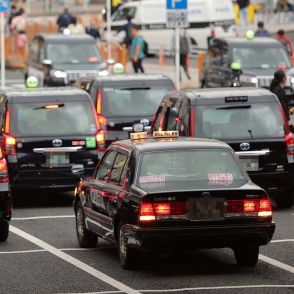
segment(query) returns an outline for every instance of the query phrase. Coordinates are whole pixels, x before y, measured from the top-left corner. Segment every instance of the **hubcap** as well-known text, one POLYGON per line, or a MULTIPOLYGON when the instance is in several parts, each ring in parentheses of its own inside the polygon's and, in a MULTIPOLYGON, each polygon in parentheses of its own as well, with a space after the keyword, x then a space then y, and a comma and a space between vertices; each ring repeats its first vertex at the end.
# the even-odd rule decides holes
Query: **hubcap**
POLYGON ((83 215, 80 207, 77 212, 77 218, 76 216, 77 220, 76 219, 77 223, 77 230, 79 235, 82 236, 83 236, 84 231, 83 224, 83 215))

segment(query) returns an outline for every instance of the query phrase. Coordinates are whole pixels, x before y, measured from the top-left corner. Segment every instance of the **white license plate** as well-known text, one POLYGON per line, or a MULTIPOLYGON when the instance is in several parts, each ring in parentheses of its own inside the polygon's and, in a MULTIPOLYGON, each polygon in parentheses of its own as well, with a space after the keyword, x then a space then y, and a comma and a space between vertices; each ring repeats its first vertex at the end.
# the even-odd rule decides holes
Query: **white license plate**
POLYGON ((259 161, 258 157, 252 157, 250 158, 244 158, 240 159, 242 166, 245 171, 258 171, 259 169, 259 161))
POLYGON ((69 153, 61 153, 59 154, 47 154, 46 157, 46 165, 52 167, 60 167, 69 165, 70 162, 69 153))

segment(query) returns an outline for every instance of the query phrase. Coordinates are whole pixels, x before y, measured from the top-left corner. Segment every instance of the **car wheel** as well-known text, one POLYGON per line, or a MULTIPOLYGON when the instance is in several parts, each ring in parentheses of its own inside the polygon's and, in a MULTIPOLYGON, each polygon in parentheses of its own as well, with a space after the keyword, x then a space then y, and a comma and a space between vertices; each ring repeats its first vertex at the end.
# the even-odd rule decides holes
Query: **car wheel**
POLYGON ((234 253, 236 261, 239 266, 250 267, 254 267, 258 261, 259 251, 259 246, 250 246, 252 247, 236 248, 234 249, 234 253))
POLYGON ((118 247, 120 263, 122 268, 127 269, 133 269, 137 267, 139 262, 138 258, 138 254, 128 246, 127 242, 127 238, 124 233, 121 225, 119 228, 118 241, 118 247))
POLYGON ((7 240, 9 233, 9 222, 5 220, 0 220, 0 242, 3 242, 7 240))
POLYGON ((83 209, 80 203, 77 204, 76 217, 76 231, 79 245, 83 248, 93 248, 97 246, 98 239, 98 235, 92 232, 87 229, 85 223, 85 219, 83 209))
POLYGON ((277 203, 278 208, 283 208, 283 209, 287 208, 291 208, 291 207, 293 203, 293 197, 291 193, 289 196, 283 196, 279 195, 275 197, 276 205, 277 203))

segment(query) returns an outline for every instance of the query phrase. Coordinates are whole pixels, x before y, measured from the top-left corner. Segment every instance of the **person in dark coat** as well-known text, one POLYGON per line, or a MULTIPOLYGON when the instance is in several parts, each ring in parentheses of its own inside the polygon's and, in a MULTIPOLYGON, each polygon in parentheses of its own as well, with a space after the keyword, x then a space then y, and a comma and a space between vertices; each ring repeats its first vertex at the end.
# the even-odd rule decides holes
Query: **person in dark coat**
POLYGON ((286 118, 291 129, 293 129, 293 126, 290 120, 289 107, 289 106, 285 90, 284 89, 287 79, 285 72, 282 70, 277 70, 274 75, 274 79, 272 80, 270 88, 271 92, 275 94, 278 98, 281 104, 285 114, 286 118))
POLYGON ((57 24, 59 28, 59 32, 61 32, 71 24, 73 20, 73 17, 69 12, 67 8, 64 8, 64 10, 62 14, 60 14, 57 20, 57 24))
POLYGON ((240 21, 243 20, 243 24, 241 25, 248 25, 248 8, 250 4, 250 0, 237 0, 238 5, 240 10, 239 17, 240 15, 240 21))

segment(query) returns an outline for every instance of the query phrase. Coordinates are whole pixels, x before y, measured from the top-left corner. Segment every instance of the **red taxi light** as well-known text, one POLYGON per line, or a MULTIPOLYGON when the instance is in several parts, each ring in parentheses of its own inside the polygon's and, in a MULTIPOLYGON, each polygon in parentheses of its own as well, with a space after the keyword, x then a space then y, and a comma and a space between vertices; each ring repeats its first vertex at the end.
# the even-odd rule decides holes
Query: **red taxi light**
POLYGON ((180 216, 185 216, 187 213, 186 202, 182 201, 177 201, 173 202, 166 202, 146 203, 142 203, 140 207, 139 218, 140 221, 153 221, 157 219, 155 218, 161 219, 159 218, 164 217, 164 219, 168 219, 170 217, 172 218, 180 216))

